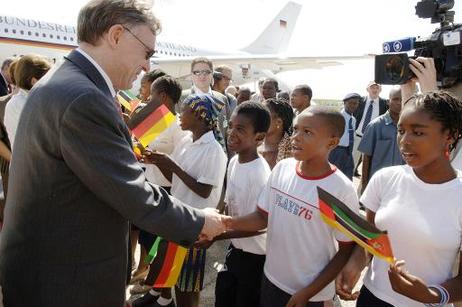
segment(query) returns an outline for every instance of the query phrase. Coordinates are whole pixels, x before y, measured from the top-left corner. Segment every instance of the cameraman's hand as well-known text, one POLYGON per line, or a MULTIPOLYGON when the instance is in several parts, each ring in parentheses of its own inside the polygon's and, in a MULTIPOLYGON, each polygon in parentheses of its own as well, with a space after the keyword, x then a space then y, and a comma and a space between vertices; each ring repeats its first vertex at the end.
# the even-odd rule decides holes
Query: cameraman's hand
POLYGON ((436 70, 433 58, 418 57, 417 59, 409 59, 410 63, 411 63, 410 68, 415 75, 420 86, 421 93, 431 92, 429 91, 437 90, 437 83, 436 70))

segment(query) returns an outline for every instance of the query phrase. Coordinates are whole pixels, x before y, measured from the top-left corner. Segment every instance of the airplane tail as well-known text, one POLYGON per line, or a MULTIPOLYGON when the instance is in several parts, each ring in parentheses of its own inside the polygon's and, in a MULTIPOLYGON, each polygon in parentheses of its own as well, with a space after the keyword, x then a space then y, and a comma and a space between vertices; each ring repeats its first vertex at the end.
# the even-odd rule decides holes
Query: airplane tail
POLYGON ((288 46, 289 41, 302 6, 300 4, 290 1, 284 7, 259 36, 256 40, 246 47, 241 50, 245 52, 256 54, 275 54, 284 53, 288 46))

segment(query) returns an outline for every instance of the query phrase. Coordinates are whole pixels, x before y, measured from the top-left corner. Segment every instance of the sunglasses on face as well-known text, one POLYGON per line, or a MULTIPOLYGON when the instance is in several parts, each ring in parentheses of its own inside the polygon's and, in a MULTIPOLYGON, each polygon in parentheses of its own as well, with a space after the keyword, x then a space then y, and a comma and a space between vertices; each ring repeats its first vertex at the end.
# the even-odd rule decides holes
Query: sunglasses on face
POLYGON ((209 70, 196 70, 192 71, 192 74, 196 76, 207 76, 211 74, 212 72, 209 70))
POLYGON ((145 59, 148 60, 154 55, 155 51, 155 50, 149 47, 136 35, 128 28, 126 26, 122 26, 124 29, 125 30, 129 33, 140 43, 141 43, 146 50, 146 52, 145 59))

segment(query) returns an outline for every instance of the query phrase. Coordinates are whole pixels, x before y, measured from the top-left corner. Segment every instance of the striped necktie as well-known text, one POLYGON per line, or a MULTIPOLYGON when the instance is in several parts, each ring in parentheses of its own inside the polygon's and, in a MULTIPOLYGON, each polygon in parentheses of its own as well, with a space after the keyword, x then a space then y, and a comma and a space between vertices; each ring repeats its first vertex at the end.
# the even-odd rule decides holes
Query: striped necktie
POLYGON ((363 125, 361 131, 364 135, 364 132, 367 126, 370 122, 372 117, 373 105, 373 100, 370 100, 369 102, 369 106, 365 115, 363 125))
POLYGON ((348 125, 349 141, 349 146, 348 144, 350 154, 352 153, 354 141, 354 135, 353 122, 352 120, 353 118, 350 114, 350 117, 348 125))

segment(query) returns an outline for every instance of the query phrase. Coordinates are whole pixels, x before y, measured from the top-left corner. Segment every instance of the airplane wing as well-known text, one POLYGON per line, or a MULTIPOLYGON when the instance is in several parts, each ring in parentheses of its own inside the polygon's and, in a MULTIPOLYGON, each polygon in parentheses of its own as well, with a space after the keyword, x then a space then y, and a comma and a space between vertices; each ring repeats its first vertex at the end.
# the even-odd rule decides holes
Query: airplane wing
MULTIPOLYGON (((367 59, 372 57, 371 55, 353 56, 332 56, 320 57, 290 56, 286 57, 275 55, 258 55, 245 54, 232 56, 227 55, 207 56, 216 66, 223 64, 230 66, 233 70, 233 79, 235 84, 247 82, 259 77, 262 70, 270 71, 274 74, 282 72, 306 69, 320 69, 324 67, 342 65, 346 61, 367 59)), ((190 75, 190 64, 195 57, 169 58, 151 58, 151 65, 161 69, 173 76, 182 79, 188 79, 190 75)))

